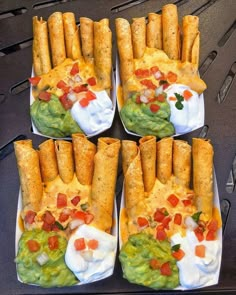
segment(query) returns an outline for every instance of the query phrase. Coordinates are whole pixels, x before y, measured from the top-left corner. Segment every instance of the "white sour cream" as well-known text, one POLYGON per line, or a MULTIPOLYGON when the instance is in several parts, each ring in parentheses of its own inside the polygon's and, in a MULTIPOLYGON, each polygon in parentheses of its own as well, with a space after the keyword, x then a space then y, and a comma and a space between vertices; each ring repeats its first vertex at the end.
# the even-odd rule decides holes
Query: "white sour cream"
POLYGON ((73 233, 69 240, 65 256, 65 261, 67 265, 70 269, 75 275, 82 283, 88 283, 102 279, 112 275, 115 262, 117 243, 116 237, 113 236, 91 226, 83 224, 73 233), (88 249, 87 244, 85 250, 77 251, 74 245, 74 241, 80 238, 85 238, 85 243, 89 240, 94 239, 98 241, 98 247, 94 250, 88 249), (83 254, 87 251, 92 252, 89 258, 83 254))
POLYGON ((216 284, 218 281, 218 276, 220 268, 221 256, 221 244, 219 240, 209 241, 205 241, 199 242, 195 235, 194 231, 187 230, 186 236, 182 237, 179 233, 176 234, 171 237, 171 245, 180 244, 181 249, 185 252, 185 256, 179 261, 177 261, 177 265, 179 269, 179 275, 181 286, 187 288, 194 288, 212 285, 216 284), (204 258, 197 257, 195 254, 195 245, 205 245, 206 249, 205 256, 204 258))
POLYGON ((103 131, 107 129, 111 126, 113 119, 113 105, 111 100, 106 91, 101 91, 99 92, 94 92, 97 98, 90 101, 88 106, 82 107, 79 102, 75 102, 71 110, 71 114, 73 118, 84 132, 87 135, 92 135, 103 131))
POLYGON ((202 119, 204 115, 201 112, 200 103, 200 99, 198 93, 190 89, 190 87, 185 85, 179 84, 171 84, 168 88, 164 90, 167 94, 167 100, 170 106, 171 110, 171 114, 170 121, 174 124, 175 128, 177 134, 182 134, 191 131, 200 127, 203 120, 202 119), (182 102, 183 106, 184 106, 182 110, 177 109, 175 105, 177 101, 170 100, 170 97, 175 97, 175 93, 182 95, 184 90, 188 90, 192 92, 192 97, 182 102))

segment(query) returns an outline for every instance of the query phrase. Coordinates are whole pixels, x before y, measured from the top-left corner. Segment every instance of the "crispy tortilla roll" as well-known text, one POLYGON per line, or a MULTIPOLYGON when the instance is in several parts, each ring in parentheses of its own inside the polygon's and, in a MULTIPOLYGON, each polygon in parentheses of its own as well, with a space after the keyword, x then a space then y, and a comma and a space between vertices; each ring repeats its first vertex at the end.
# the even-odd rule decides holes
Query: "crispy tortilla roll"
POLYGON ((111 216, 113 211, 113 204, 115 191, 118 163, 120 144, 120 140, 112 138, 104 138, 98 138, 98 149, 94 159, 94 173, 92 183, 92 192, 91 190, 92 201, 99 207, 103 207, 107 213, 111 216))
POLYGON ((198 34, 199 19, 197 16, 187 15, 183 17, 182 24, 183 39, 182 44, 182 60, 183 62, 187 61, 191 62, 192 60, 192 50, 194 42, 198 34))
POLYGON ((80 20, 80 30, 81 40, 82 50, 83 56, 86 62, 93 62, 94 52, 93 40, 94 36, 94 24, 92 20, 88 18, 84 17, 81 17, 80 20))
POLYGON ((79 36, 79 32, 78 28, 76 24, 75 17, 74 13, 70 12, 67 12, 63 14, 63 22, 65 39, 66 47, 66 51, 67 57, 72 59, 74 60, 78 59, 82 57, 80 42, 79 36))
POLYGON ((38 17, 34 15, 33 20, 33 61, 34 71, 36 76, 48 73, 50 71, 51 67, 51 62, 50 57, 49 46, 48 33, 47 22, 42 19, 42 18, 38 19, 38 17))
POLYGON ((195 194, 196 199, 196 203, 198 211, 202 211, 200 218, 204 221, 208 221, 212 218, 213 200, 213 155, 214 153, 213 148, 209 140, 202 139, 198 138, 193 138, 192 143, 193 168, 193 186, 195 194))
POLYGON ((32 140, 23 140, 14 142, 14 146, 17 163, 19 173, 22 196, 23 207, 27 207, 27 209, 30 209, 36 212, 40 210, 40 206, 43 193, 43 189, 41 176, 40 172, 39 159, 38 152, 32 148, 32 140))
POLYGON ((57 161, 54 143, 52 139, 50 139, 45 141, 39 145, 39 156, 41 172, 43 182, 46 182, 54 180, 57 177, 58 173, 57 161))
POLYGON ((112 225, 112 215, 108 214, 108 213, 103 207, 99 206, 98 205, 96 202, 92 202, 90 209, 90 211, 94 216, 94 218, 90 225, 95 227, 108 233, 110 233, 112 225))
POLYGON ((117 18, 115 21, 116 28, 117 44, 120 62, 120 75, 122 83, 123 84, 132 76, 134 71, 133 54, 132 42, 131 35, 131 31, 129 22, 125 19, 121 18, 117 18))
POLYGON ((135 141, 126 140, 122 140, 121 146, 122 156, 122 164, 123 174, 125 175, 128 168, 131 163, 137 155, 138 151, 138 149, 137 145, 135 141))
POLYGON ((163 36, 163 48, 165 52, 169 57, 171 59, 172 59, 176 60, 180 58, 180 38, 178 21, 178 17, 177 6, 173 4, 168 4, 162 7, 162 14, 163 36))
POLYGON ((133 18, 132 20, 131 29, 132 41, 134 58, 142 58, 144 54, 146 47, 146 22, 144 17, 140 17, 142 18, 133 18))
POLYGON ((162 48, 162 16, 158 14, 154 13, 149 13, 148 16, 148 22, 146 28, 147 46, 151 48, 163 49, 162 48))
POLYGON ((112 33, 109 27, 109 21, 110 20, 107 19, 103 20, 99 21, 101 22, 94 22, 94 54, 95 70, 98 81, 98 83, 103 89, 107 89, 111 88, 111 80, 112 58, 112 33))
POLYGON ((52 61, 54 67, 62 63, 66 58, 66 52, 64 38, 63 17, 61 12, 56 12, 49 16, 48 20, 48 24, 50 40, 51 49, 52 61))
POLYGON ((141 156, 141 160, 142 166, 143 175, 144 187, 146 192, 150 192, 152 189, 155 183, 156 177, 156 137, 154 136, 145 136, 139 140, 141 156))
POLYGON ((96 145, 95 145, 87 139, 85 135, 81 134, 72 134, 73 149, 74 153, 75 165, 76 175, 79 182, 84 185, 91 185, 92 181, 93 174, 94 168, 94 158, 96 151, 96 145))
POLYGON ((197 65, 198 66, 199 66, 199 62, 200 50, 200 33, 199 31, 193 43, 191 57, 191 61, 192 63, 197 65))
POLYGON ((56 140, 55 142, 55 146, 57 161, 58 166, 59 174, 61 178, 64 183, 69 183, 72 181, 74 174, 74 163, 73 158, 72 143, 67 141, 61 140, 56 140))
POLYGON ((188 188, 189 188, 190 184, 191 172, 191 147, 187 142, 180 140, 174 140, 173 143, 173 173, 181 184, 188 188))
POLYGON ((172 154, 173 138, 169 137, 170 138, 165 138, 157 142, 157 147, 156 145, 157 151, 157 177, 161 182, 165 184, 171 176, 172 174, 172 154))

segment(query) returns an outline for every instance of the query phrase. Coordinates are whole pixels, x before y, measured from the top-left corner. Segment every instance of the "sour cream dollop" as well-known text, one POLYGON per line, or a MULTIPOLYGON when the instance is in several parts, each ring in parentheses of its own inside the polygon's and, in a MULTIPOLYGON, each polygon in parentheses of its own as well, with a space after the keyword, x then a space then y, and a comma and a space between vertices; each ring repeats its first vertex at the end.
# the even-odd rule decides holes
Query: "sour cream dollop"
POLYGON ((175 128, 177 134, 182 134, 191 131, 200 127, 204 124, 204 108, 203 101, 201 97, 199 97, 198 93, 194 91, 188 86, 180 84, 171 84, 168 88, 164 90, 167 95, 167 100, 171 108, 171 112, 170 121, 174 124, 175 128), (175 97, 175 93, 182 95, 185 90, 191 90, 192 96, 187 100, 182 101, 183 109, 179 110, 175 105, 178 100, 174 101, 169 98, 175 97))
POLYGON ((112 275, 115 262, 116 251, 117 243, 116 237, 109 234, 93 227, 83 224, 73 233, 69 240, 65 256, 65 261, 67 265, 70 269, 75 275, 82 283, 87 283, 99 280, 107 277, 112 275), (76 250, 74 244, 75 240, 80 238, 84 238, 86 246, 86 249, 80 251, 76 250), (98 240, 98 247, 94 250, 88 249, 87 242, 93 239, 98 240))
POLYGON ((185 252, 185 256, 181 260, 177 261, 177 265, 179 269, 179 275, 181 286, 188 288, 194 288, 212 285, 217 284, 220 269, 221 255, 221 243, 219 240, 209 241, 205 241, 199 242, 195 235, 193 231, 187 230, 186 236, 183 238, 179 232, 171 237, 171 245, 180 244, 181 249, 185 252), (195 245, 205 245, 206 248, 205 257, 201 258, 195 255, 195 245))
POLYGON ((85 135, 90 135, 104 131, 110 127, 112 123, 114 114, 112 101, 105 90, 98 92, 94 92, 96 96, 96 99, 90 101, 88 106, 82 107, 79 102, 75 102, 71 110, 71 114, 73 118, 78 124, 82 130, 87 134, 85 135))

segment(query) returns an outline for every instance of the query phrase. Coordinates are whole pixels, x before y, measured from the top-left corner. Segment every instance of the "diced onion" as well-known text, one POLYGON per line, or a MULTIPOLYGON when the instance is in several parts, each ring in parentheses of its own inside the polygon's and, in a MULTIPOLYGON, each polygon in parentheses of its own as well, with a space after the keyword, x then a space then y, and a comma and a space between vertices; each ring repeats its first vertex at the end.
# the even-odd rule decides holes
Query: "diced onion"
POLYGON ((187 216, 185 219, 185 223, 186 227, 190 230, 193 230, 197 228, 198 226, 198 225, 193 219, 191 216, 187 216))
POLYGON ((143 93, 143 95, 147 97, 151 97, 153 93, 154 92, 150 89, 145 89, 143 93))
POLYGON ((74 81, 78 83, 81 82, 82 82, 82 78, 77 74, 76 76, 75 74, 74 81))
POLYGON ((140 101, 144 103, 148 103, 148 99, 145 95, 141 95, 140 97, 140 101))
POLYGON ((86 261, 91 262, 93 259, 93 251, 91 250, 85 250, 80 252, 81 255, 86 261))
POLYGON ((84 222, 84 221, 80 219, 75 219, 71 221, 69 227, 70 225, 70 229, 72 230, 85 223, 84 222))
POLYGON ((43 265, 49 260, 49 255, 48 257, 47 253, 43 252, 39 255, 38 255, 36 259, 38 263, 42 266, 43 265))
POLYGON ((154 77, 157 79, 160 79, 162 77, 162 73, 159 71, 158 71, 154 73, 154 77))
POLYGON ((163 86, 159 86, 161 87, 156 88, 155 93, 157 97, 160 93, 161 95, 163 91, 163 86))
POLYGON ((78 99, 77 98, 75 93, 71 91, 72 92, 68 93, 67 97, 73 102, 74 102, 78 99))

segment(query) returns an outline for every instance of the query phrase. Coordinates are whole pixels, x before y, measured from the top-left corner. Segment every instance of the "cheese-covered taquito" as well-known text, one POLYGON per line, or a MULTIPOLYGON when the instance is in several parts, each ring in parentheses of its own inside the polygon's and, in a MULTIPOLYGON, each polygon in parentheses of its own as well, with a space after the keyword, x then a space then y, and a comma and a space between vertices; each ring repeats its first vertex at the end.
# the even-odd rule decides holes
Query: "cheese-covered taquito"
POLYGON ((63 21, 65 40, 67 57, 68 57, 74 60, 81 58, 82 56, 80 43, 79 32, 78 28, 76 24, 75 17, 74 13, 70 12, 67 12, 63 14, 63 21))
POLYGON ((97 78, 98 84, 104 89, 110 89, 111 87, 111 80, 112 58, 112 33, 109 27, 109 20, 107 19, 103 19, 98 22, 94 22, 94 54, 95 70, 97 78))
POLYGON ((32 148, 32 140, 23 140, 14 142, 14 146, 17 163, 19 174, 22 195, 23 209, 29 209, 37 212, 40 208, 41 201, 43 193, 43 188, 40 170, 38 152, 32 148))
POLYGON ((46 182, 54 180, 57 176, 59 172, 58 171, 56 154, 55 149, 54 141, 51 139, 45 141, 39 145, 39 156, 41 173, 43 182, 46 182))
MULTIPOLYGON (((183 37, 182 48, 182 60, 183 62, 187 61, 192 62, 192 51, 195 40, 199 34, 198 25, 199 27, 199 19, 197 16, 187 15, 183 17, 182 24, 183 37)), ((199 53, 198 51, 198 55, 199 57, 199 53)), ((196 55, 195 58, 197 58, 196 55)))
POLYGON ((147 46, 151 48, 163 49, 162 48, 162 16, 158 14, 154 13, 149 13, 148 16, 148 22, 146 28, 146 38, 147 46))
POLYGON ((45 74, 49 72, 51 68, 50 52, 49 51, 48 33, 47 22, 42 19, 42 18, 38 19, 38 17, 34 15, 33 20, 33 63, 34 71, 36 76, 43 74, 45 74))
POLYGON ((61 140, 56 140, 55 143, 55 147, 57 160, 58 166, 59 174, 61 178, 64 183, 68 183, 72 181, 74 174, 74 161, 73 156, 72 143, 67 141, 61 140))
POLYGON ((83 56, 86 62, 93 62, 94 54, 94 46, 93 42, 94 34, 94 22, 90 19, 86 17, 81 17, 80 20, 80 29, 81 43, 83 56))
POLYGON ((60 12, 56 12, 49 16, 48 20, 48 24, 50 40, 51 49, 52 61, 54 67, 62 63, 66 58, 66 53, 64 37, 63 18, 62 13, 60 12))
POLYGON ((192 143, 193 168, 193 187, 195 194, 195 199, 198 210, 202 212, 201 217, 202 221, 208 221, 212 218, 213 200, 213 155, 214 153, 213 148, 209 140, 197 138, 193 138, 192 143))
POLYGON ((180 34, 179 30, 178 17, 177 6, 173 4, 168 4, 162 7, 162 14, 163 36, 163 48, 165 52, 169 57, 171 59, 178 60, 180 57, 180 34))
POLYGON ((96 151, 96 145, 91 142, 87 139, 85 135, 81 134, 73 134, 72 137, 74 155, 75 165, 76 175, 79 182, 83 185, 91 185, 93 176, 94 168, 94 158, 96 151))
POLYGON ((132 19, 131 28, 132 41, 134 58, 142 58, 144 54, 146 47, 146 22, 144 17, 140 17, 142 18, 134 18, 132 19))
POLYGON ((128 168, 131 163, 137 155, 138 151, 138 148, 136 142, 129 140, 122 140, 121 146, 122 156, 122 164, 123 174, 125 175, 128 168))
POLYGON ((167 137, 169 138, 164 138, 157 142, 156 149, 157 147, 157 177, 162 183, 166 183, 170 178, 172 174, 172 154, 173 138, 171 137, 167 137))
POLYGON ((146 137, 142 137, 139 141, 139 145, 141 154, 141 159, 143 175, 144 187, 146 192, 150 192, 152 189, 155 183, 156 179, 156 137, 154 136, 144 136, 146 137))
POLYGON ((173 143, 173 173, 177 179, 180 184, 186 187, 190 187, 191 169, 191 146, 186 142, 182 140, 174 140, 173 143))

